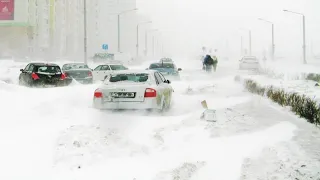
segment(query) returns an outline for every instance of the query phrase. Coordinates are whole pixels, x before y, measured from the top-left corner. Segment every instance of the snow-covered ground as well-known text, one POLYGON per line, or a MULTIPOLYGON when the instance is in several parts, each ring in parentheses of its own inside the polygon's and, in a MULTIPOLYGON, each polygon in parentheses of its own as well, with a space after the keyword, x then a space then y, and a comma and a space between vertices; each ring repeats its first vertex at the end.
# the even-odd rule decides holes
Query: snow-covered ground
POLYGON ((305 78, 307 74, 311 73, 320 74, 320 61, 312 60, 310 60, 307 64, 303 64, 302 61, 295 61, 288 59, 289 60, 283 59, 278 59, 280 60, 261 62, 262 71, 272 77, 276 77, 281 78, 285 80, 290 80, 303 79, 305 78))
MULTIPOLYGON (((220 62, 217 72, 211 75, 201 72, 201 65, 198 60, 177 60, 177 66, 182 68, 182 80, 171 82, 174 89, 174 101, 171 110, 162 115, 133 112, 109 112, 96 110, 91 107, 93 92, 98 84, 88 85, 73 84, 69 87, 38 89, 32 89, 18 86, 15 82, 18 77, 20 68, 23 64, 10 63, 0 66, 0 79, 4 76, 12 80, 11 84, 0 82, 0 140, 1 144, 0 163, 0 179, 18 180, 22 179, 83 180, 91 179, 100 180, 110 179, 125 180, 178 180, 207 180, 212 179, 227 180, 288 179, 320 179, 320 130, 265 99, 246 92, 240 84, 234 82, 234 76, 239 73, 237 69, 237 64, 232 62, 220 62), (207 100, 209 107, 217 110, 218 121, 214 123, 200 120, 200 116, 203 110, 200 101, 207 100)), ((149 62, 139 66, 144 70, 149 62)))

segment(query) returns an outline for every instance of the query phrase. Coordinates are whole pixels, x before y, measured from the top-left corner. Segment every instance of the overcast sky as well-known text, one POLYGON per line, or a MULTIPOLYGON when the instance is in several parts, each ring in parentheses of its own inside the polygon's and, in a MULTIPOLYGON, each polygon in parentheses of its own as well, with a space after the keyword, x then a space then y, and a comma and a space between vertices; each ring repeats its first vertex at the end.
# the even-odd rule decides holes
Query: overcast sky
POLYGON ((248 32, 244 29, 251 29, 252 33, 252 52, 258 55, 262 54, 263 49, 269 49, 271 45, 271 25, 256 19, 261 18, 274 22, 275 26, 275 33, 276 55, 299 59, 302 57, 302 17, 298 15, 282 12, 286 9, 306 14, 306 24, 308 53, 311 53, 311 43, 315 53, 320 53, 320 12, 318 11, 320 7, 320 0, 220 0, 138 0, 137 5, 140 13, 147 15, 153 20, 153 26, 160 29, 165 40, 165 46, 169 49, 178 53, 190 51, 193 51, 203 45, 217 48, 222 52, 226 47, 227 41, 229 45, 229 52, 235 54, 240 53, 240 41, 242 35, 244 39, 244 46, 248 47, 248 32))

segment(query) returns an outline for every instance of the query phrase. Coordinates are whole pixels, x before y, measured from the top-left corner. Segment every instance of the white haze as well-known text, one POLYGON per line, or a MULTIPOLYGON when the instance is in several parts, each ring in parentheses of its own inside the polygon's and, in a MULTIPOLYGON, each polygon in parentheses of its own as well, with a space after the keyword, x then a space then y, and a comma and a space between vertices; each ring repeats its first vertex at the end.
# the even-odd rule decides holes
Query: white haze
POLYGON ((320 15, 317 11, 317 7, 320 7, 320 2, 316 0, 220 0, 137 0, 137 6, 140 13, 149 17, 153 22, 154 28, 160 28, 165 46, 165 50, 172 53, 179 54, 199 53, 201 46, 207 46, 219 49, 220 52, 226 54, 227 44, 229 54, 240 55, 240 40, 242 35, 244 39, 244 48, 248 48, 248 33, 240 28, 252 29, 252 53, 258 55, 262 55, 263 50, 269 50, 271 45, 271 25, 257 20, 259 18, 263 18, 275 23, 275 36, 276 52, 277 56, 283 56, 297 60, 301 59, 302 45, 302 19, 300 16, 283 12, 283 8, 303 13, 306 15, 307 38, 308 54, 312 53, 311 52, 310 44, 312 43, 315 53, 320 52, 320 37, 318 34, 320 27, 319 25, 320 15))

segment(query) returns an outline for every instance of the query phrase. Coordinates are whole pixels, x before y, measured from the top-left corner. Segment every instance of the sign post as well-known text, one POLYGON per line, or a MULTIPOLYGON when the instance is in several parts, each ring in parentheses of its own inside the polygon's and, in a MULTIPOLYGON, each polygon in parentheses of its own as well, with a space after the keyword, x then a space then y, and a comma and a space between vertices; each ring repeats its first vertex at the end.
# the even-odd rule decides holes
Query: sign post
POLYGON ((108 48, 109 50, 108 44, 102 44, 102 49, 106 51, 108 51, 108 48))
POLYGON ((0 0, 0 20, 14 20, 14 0, 0 0))

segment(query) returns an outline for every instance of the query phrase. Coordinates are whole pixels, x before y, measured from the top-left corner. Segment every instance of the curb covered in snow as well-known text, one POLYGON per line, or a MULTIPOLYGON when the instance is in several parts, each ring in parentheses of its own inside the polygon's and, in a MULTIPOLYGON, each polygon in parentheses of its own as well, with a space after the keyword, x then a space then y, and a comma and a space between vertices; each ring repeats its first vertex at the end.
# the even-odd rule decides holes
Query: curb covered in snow
POLYGON ((243 82, 245 87, 249 92, 263 96, 268 97, 268 98, 282 106, 289 106, 292 112, 293 112, 301 117, 306 119, 309 122, 316 125, 320 125, 320 107, 318 104, 318 102, 311 98, 306 96, 306 95, 295 92, 287 92, 285 89, 272 86, 273 85, 267 86, 263 86, 259 84, 260 83, 256 81, 249 78, 242 79, 240 76, 236 76, 235 81, 243 82))

